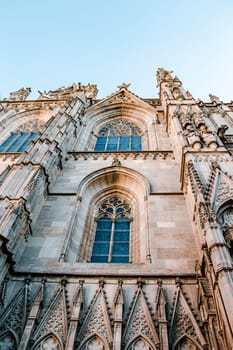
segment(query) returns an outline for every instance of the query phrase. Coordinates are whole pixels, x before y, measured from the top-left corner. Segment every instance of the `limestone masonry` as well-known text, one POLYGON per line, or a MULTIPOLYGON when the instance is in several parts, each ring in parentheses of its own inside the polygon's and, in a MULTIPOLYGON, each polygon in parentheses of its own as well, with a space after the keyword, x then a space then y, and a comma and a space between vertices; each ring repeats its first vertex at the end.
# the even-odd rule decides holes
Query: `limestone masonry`
POLYGON ((160 98, 142 99, 131 92, 129 84, 122 83, 114 93, 103 99, 98 99, 96 85, 78 83, 52 91, 39 92, 38 100, 29 100, 30 88, 22 88, 0 102, 0 240, 1 244, 0 263, 0 350, 156 350, 233 350, 233 101, 224 103, 216 96, 210 94, 210 103, 195 99, 172 72, 159 68, 156 75, 160 98))

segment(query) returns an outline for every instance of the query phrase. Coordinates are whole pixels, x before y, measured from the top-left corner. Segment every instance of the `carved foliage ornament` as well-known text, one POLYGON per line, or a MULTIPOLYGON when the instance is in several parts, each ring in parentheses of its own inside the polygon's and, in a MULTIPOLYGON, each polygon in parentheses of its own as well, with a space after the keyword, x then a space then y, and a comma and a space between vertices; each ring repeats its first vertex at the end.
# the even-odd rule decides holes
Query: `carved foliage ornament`
POLYGON ((216 199, 216 206, 217 208, 219 204, 226 201, 227 199, 231 199, 233 196, 233 188, 230 184, 226 183, 221 183, 218 188, 218 193, 216 199))

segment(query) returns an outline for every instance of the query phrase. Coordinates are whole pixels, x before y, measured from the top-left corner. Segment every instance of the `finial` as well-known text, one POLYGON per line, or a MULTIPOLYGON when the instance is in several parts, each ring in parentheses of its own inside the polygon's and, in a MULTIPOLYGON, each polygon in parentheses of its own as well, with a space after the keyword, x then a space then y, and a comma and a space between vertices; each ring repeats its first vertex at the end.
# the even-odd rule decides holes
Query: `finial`
POLYGON ((126 90, 128 91, 128 89, 131 84, 129 83, 130 84, 122 83, 121 85, 117 86, 119 90, 119 91, 126 90))

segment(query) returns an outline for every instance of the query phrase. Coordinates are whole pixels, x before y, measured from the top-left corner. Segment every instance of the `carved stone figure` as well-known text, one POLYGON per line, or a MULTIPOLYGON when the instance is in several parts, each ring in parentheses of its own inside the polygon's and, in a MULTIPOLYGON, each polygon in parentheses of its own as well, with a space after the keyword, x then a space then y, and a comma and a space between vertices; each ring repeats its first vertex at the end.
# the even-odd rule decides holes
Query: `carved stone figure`
POLYGON ((84 92, 86 92, 87 97, 90 98, 95 99, 98 92, 97 86, 89 84, 85 86, 86 85, 81 85, 81 83, 73 83, 71 86, 67 87, 64 86, 59 88, 55 90, 51 90, 47 92, 46 91, 42 92, 38 91, 40 94, 38 99, 60 99, 64 98, 75 97, 77 93, 84 92))
POLYGON ((218 128, 217 133, 217 135, 222 139, 224 139, 225 133, 229 128, 227 125, 222 125, 218 128))
POLYGON ((230 227, 231 225, 233 228, 233 207, 229 207, 231 208, 226 209, 223 214, 222 217, 224 226, 230 227))
POLYGON ((112 166, 121 166, 121 163, 119 159, 118 158, 114 158, 113 163, 112 161, 112 166))
POLYGON ((200 139, 198 134, 195 130, 191 125, 188 125, 186 128, 186 129, 183 134, 185 136, 186 136, 189 143, 192 147, 196 148, 200 148, 201 146, 201 144, 200 139))
POLYGON ((211 102, 214 102, 221 103, 220 98, 219 97, 212 94, 209 94, 209 95, 211 102))
POLYGON ((212 148, 216 148, 217 146, 216 138, 211 130, 210 132, 204 124, 200 129, 201 136, 203 140, 207 147, 212 148))
POLYGON ((199 114, 195 112, 196 113, 193 113, 192 117, 195 124, 197 128, 200 128, 203 124, 205 127, 205 122, 202 115, 199 114))
POLYGON ((178 100, 182 100, 183 98, 183 93, 182 95, 181 91, 179 87, 174 87, 173 90, 173 95, 174 99, 178 100))
POLYGON ((30 93, 31 92, 31 88, 22 88, 16 91, 12 92, 11 91, 9 98, 3 99, 5 100, 18 101, 22 101, 26 100, 26 99, 30 93))
POLYGON ((173 81, 172 75, 170 75, 174 72, 172 71, 168 71, 163 68, 158 68, 156 76, 157 78, 157 84, 159 85, 161 82, 166 81, 166 82, 173 81))
POLYGON ((189 114, 187 114, 181 113, 180 116, 180 120, 181 124, 184 129, 189 125, 193 125, 192 124, 189 114))

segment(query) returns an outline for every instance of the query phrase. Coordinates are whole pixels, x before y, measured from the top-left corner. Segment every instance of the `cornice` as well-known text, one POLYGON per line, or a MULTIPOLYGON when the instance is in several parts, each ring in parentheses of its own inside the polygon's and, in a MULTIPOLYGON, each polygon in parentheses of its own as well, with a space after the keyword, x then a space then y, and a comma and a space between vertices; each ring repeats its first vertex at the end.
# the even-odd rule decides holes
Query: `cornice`
POLYGON ((88 160, 86 159, 91 159, 96 160, 100 158, 104 160, 109 159, 114 159, 118 158, 125 159, 152 159, 161 158, 163 159, 170 158, 174 159, 174 156, 173 151, 169 150, 161 150, 159 151, 128 151, 120 152, 122 151, 108 152, 78 152, 74 151, 68 152, 67 151, 68 155, 72 156, 75 160, 81 159, 88 160))

